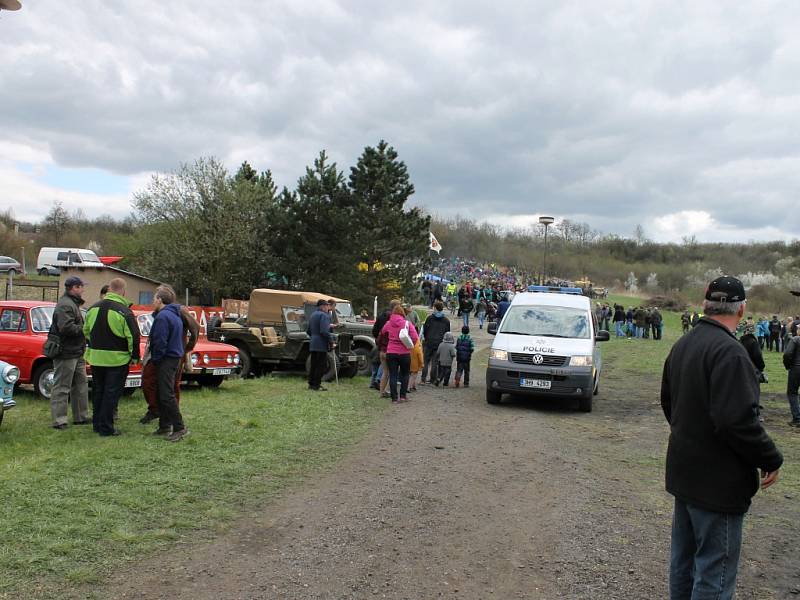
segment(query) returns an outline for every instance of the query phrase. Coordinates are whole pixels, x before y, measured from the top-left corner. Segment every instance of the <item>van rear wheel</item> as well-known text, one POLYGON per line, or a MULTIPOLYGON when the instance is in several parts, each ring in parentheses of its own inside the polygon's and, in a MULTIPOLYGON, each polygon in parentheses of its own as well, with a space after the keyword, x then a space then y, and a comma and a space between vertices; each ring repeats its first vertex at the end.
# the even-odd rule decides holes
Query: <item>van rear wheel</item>
POLYGON ((502 392, 499 392, 487 389, 486 392, 486 400, 488 404, 496 405, 500 403, 502 398, 502 392))

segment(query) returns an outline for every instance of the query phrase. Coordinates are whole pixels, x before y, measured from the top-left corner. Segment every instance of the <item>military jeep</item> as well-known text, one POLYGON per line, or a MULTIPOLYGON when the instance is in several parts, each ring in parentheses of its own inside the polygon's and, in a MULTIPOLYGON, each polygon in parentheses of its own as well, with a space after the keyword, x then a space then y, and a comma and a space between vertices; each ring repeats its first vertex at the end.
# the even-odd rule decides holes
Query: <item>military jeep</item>
MULTIPOLYGON (((308 323, 318 300, 331 298, 321 293, 265 289, 256 289, 251 292, 247 317, 236 322, 221 322, 217 320, 209 324, 208 339, 234 345, 239 349, 241 375, 245 377, 275 370, 308 372, 310 365, 308 323)), ((322 380, 331 381, 338 373, 338 377, 354 377, 363 367, 365 356, 355 351, 352 334, 334 327, 335 349, 328 355, 328 366, 322 380)), ((336 322, 333 314, 331 322, 336 322)))

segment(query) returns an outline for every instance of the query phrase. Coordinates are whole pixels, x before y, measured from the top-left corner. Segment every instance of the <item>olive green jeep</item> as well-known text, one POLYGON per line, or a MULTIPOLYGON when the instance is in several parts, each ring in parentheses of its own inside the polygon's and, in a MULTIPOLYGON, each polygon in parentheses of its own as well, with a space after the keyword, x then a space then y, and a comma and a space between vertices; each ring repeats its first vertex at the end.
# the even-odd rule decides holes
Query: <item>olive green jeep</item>
MULTIPOLYGON (((233 345, 239 349, 241 375, 245 377, 275 370, 308 372, 310 365, 308 323, 319 299, 329 300, 330 296, 312 292, 265 289, 256 289, 251 292, 247 316, 235 322, 221 322, 218 318, 209 324, 208 339, 233 345)), ((352 377, 364 370, 367 352, 360 350, 364 341, 359 339, 359 347, 354 344, 354 335, 346 330, 338 321, 337 317, 338 309, 345 310, 346 300, 335 299, 337 303, 337 312, 331 315, 334 328, 335 347, 328 355, 328 366, 322 380, 329 381, 337 377, 352 377)))

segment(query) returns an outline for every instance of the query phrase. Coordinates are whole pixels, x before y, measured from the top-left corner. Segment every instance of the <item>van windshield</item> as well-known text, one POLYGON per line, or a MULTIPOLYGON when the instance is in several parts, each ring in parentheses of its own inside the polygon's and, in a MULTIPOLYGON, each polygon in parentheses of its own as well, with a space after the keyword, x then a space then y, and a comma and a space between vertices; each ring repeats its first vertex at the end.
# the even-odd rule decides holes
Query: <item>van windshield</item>
POLYGON ((554 306, 511 306, 505 316, 499 333, 553 337, 586 339, 590 338, 589 317, 586 310, 568 307, 554 306))
POLYGON ((82 262, 101 262, 97 256, 94 252, 88 251, 83 251, 78 253, 79 256, 82 262))

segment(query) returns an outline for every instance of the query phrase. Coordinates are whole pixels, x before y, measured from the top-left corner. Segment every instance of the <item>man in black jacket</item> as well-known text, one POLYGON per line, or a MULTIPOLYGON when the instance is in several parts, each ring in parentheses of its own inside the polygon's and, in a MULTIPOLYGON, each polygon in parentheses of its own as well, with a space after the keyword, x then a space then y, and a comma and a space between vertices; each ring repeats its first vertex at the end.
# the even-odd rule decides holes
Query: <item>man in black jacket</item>
POLYGON ((670 570, 670 595, 671 599, 707 598, 733 598, 740 551, 743 519, 759 486, 759 468, 761 472, 761 488, 765 489, 776 482, 783 458, 757 418, 758 382, 755 369, 746 351, 732 333, 743 316, 745 308, 745 291, 741 281, 731 277, 720 277, 710 283, 705 293, 704 314, 695 328, 675 343, 664 365, 660 402, 671 430, 666 461, 666 490, 675 497, 670 570))
POLYGON ((782 325, 780 321, 777 317, 777 315, 773 315, 772 320, 769 322, 768 327, 769 335, 767 343, 769 352, 773 350, 773 345, 776 352, 780 351, 780 342, 779 342, 781 333, 782 325))
POLYGON ((450 331, 451 325, 449 320, 443 313, 444 305, 439 301, 434 304, 434 309, 432 314, 428 316, 423 326, 423 351, 424 359, 421 380, 424 384, 430 371, 430 378, 427 382, 433 382, 437 379, 438 365, 437 351, 439 345, 443 340, 444 334, 450 331))
POLYGON ((800 387, 800 337, 790 337, 789 341, 785 346, 783 357, 783 363, 788 372, 787 377, 787 397, 792 418, 789 424, 794 427, 800 427, 800 402, 798 394, 800 387))
POLYGON ((61 353, 53 359, 53 386, 50 402, 51 408, 52 426, 56 429, 62 430, 67 428, 67 404, 71 405, 73 421, 77 426, 92 423, 88 410, 88 386, 84 356, 86 341, 83 331, 84 319, 80 308, 84 303, 82 296, 84 289, 84 283, 79 277, 71 276, 65 280, 65 293, 59 300, 54 310, 51 334, 59 338, 61 343, 61 353))

